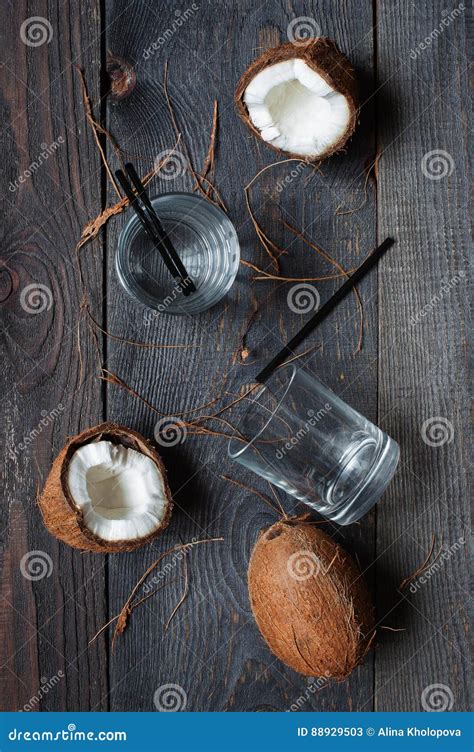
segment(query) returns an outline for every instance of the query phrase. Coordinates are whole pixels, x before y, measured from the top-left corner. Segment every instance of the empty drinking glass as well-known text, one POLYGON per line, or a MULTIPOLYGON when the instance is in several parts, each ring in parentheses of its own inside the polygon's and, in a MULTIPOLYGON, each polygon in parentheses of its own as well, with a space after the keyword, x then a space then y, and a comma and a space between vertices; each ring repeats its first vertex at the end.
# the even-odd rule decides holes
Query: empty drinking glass
POLYGON ((250 395, 247 409, 229 446, 229 456, 233 459, 307 504, 328 518, 342 525, 350 524, 365 514, 379 499, 394 474, 399 458, 399 448, 396 442, 342 400, 310 374, 291 363, 275 371, 264 386, 260 386, 250 395))

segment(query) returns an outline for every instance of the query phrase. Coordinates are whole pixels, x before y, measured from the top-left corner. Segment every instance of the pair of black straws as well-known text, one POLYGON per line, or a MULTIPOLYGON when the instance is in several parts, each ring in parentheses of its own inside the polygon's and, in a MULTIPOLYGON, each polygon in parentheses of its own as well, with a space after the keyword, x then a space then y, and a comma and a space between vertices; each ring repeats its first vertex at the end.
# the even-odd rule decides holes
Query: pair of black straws
MULTIPOLYGON (((150 238, 161 255, 166 266, 179 285, 185 297, 197 289, 188 274, 171 241, 164 230, 144 187, 134 167, 130 162, 124 165, 128 178, 122 170, 117 170, 115 174, 139 220, 150 238)), ((313 316, 305 325, 259 373, 256 377, 257 382, 263 384, 270 376, 294 351, 297 346, 324 320, 347 294, 375 265, 388 248, 395 242, 392 238, 386 238, 365 260, 336 292, 313 316)))
POLYGON ((115 174, 124 192, 149 238, 161 255, 164 263, 175 280, 178 284, 180 289, 185 296, 197 290, 186 269, 164 229, 149 198, 145 188, 132 164, 127 162, 124 166, 127 175, 122 169, 117 170, 115 174))

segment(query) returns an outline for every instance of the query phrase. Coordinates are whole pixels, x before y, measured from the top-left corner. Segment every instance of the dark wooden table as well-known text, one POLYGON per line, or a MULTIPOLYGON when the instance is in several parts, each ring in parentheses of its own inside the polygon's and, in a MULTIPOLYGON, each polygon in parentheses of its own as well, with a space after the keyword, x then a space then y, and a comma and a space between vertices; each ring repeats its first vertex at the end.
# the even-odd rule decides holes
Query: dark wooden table
MULTIPOLYGON (((468 65, 463 4, 377 0, 199 0, 195 3, 91 0, 81 3, 9 2, 2 19, 2 174, 3 238, 1 250, 3 498, 0 510, 2 584, 0 607, 1 709, 6 710, 154 710, 155 691, 166 684, 180 685, 192 711, 313 710, 422 710, 436 683, 454 711, 468 708, 468 546, 466 337, 468 228, 468 65), (157 417, 144 403, 98 378, 103 364, 163 412, 174 414, 205 403, 217 394, 227 373, 226 390, 235 394, 306 318, 287 309, 288 283, 252 280, 252 270, 243 267, 226 301, 195 319, 150 317, 122 293, 114 269, 114 255, 124 215, 111 220, 99 238, 80 252, 92 313, 101 326, 118 337, 160 343, 200 344, 200 349, 145 350, 99 334, 98 351, 81 309, 75 247, 86 222, 115 200, 86 121, 76 63, 84 70, 94 111, 143 173, 175 142, 163 91, 164 63, 169 60, 169 87, 180 128, 196 169, 202 165, 208 146, 214 97, 219 101, 219 134, 215 181, 237 226, 243 258, 268 269, 268 261, 246 212, 243 189, 260 168, 275 161, 275 154, 256 141, 235 115, 232 96, 240 74, 259 52, 286 39, 290 21, 308 16, 316 32, 333 38, 355 65, 361 84, 361 122, 345 153, 291 178, 292 163, 264 172, 252 197, 259 220, 273 240, 289 250, 281 266, 289 277, 326 276, 332 267, 280 224, 282 214, 343 264, 352 269, 388 234, 398 243, 360 288, 366 321, 363 351, 356 354, 359 320, 352 295, 308 341, 317 348, 302 359, 307 368, 401 444, 401 465, 381 503, 357 525, 325 528, 360 559, 378 609, 379 628, 376 648, 347 682, 317 688, 272 657, 262 640, 250 613, 246 584, 248 556, 259 531, 275 519, 270 510, 256 497, 220 479, 224 472, 267 493, 269 487, 228 464, 223 440, 192 436, 163 452, 176 502, 172 523, 164 536, 136 553, 110 556, 83 554, 57 542, 45 529, 35 500, 54 459, 68 436, 108 418, 152 436, 157 417), (137 611, 113 654, 107 631, 89 647, 89 638, 119 610, 136 580, 159 553, 180 540, 223 535, 226 542, 202 546, 190 554, 190 595, 165 633, 164 624, 182 591, 182 582, 171 575, 168 587, 137 611), (420 565, 433 543, 439 565, 415 592, 396 590, 401 581, 420 565), (49 564, 43 579, 24 578, 20 564, 34 550, 49 564), (254 307, 258 309, 249 332, 247 366, 234 356, 254 307), (31 16, 40 16, 40 36, 28 36, 31 16), (365 170, 378 154, 378 170, 365 184, 365 170), (291 175, 283 191, 276 186, 291 175)), ((175 179, 155 179, 153 191, 192 190, 190 174, 180 169, 175 179)), ((323 301, 340 282, 332 280, 316 285, 323 301)), ((281 495, 288 511, 295 505, 281 495)))

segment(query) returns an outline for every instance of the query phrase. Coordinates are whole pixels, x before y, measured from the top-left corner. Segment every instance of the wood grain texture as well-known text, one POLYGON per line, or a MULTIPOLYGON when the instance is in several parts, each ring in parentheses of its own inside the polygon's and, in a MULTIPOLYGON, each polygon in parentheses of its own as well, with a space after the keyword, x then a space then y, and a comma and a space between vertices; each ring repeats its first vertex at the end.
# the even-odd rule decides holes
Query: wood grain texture
MULTIPOLYGON (((106 598, 102 558, 82 555, 58 543, 45 531, 35 499, 54 457, 68 435, 101 418, 100 388, 94 376, 95 367, 94 352, 86 336, 82 350, 84 375, 81 383, 77 336, 80 294, 74 248, 86 219, 100 210, 100 168, 96 153, 85 127, 80 90, 73 65, 74 61, 88 69, 92 96, 98 96, 100 68, 99 47, 100 19, 98 3, 88 2, 84 14, 70 13, 68 2, 48 18, 46 3, 12 3, 3 23, 2 110, 2 145, 6 181, 2 187, 3 216, 1 266, 6 291, 1 303, 3 364, 2 418, 5 429, 2 451, 6 468, 4 498, 1 508, 2 628, 0 709, 17 711, 30 704, 33 710, 88 709, 107 692, 107 655, 99 644, 88 650, 87 641, 104 620, 106 598), (20 31, 21 21, 33 15, 42 16, 45 43, 36 47, 23 43, 20 31)), ((91 253, 85 274, 96 298, 101 296, 102 255, 91 253)))
MULTIPOLYGON (((114 0, 86 0, 79 11, 67 1, 54 11, 43 1, 12 3, 5 17, 2 65, 3 242, 0 254, 0 302, 3 356, 4 500, 0 506, 0 677, 0 709, 83 710, 154 711, 163 685, 180 685, 189 711, 326 710, 421 710, 423 690, 434 684, 446 685, 455 710, 468 710, 467 603, 467 409, 465 347, 467 332, 467 144, 465 14, 450 15, 440 0, 430 3, 341 0, 204 0, 195 4, 114 0), (96 344, 85 324, 81 324, 82 359, 77 350, 77 317, 82 297, 73 250, 84 224, 115 199, 86 124, 74 62, 84 68, 93 106, 141 174, 176 143, 163 90, 164 64, 169 62, 169 88, 181 134, 197 170, 207 154, 215 97, 220 107, 215 181, 239 234, 242 257, 266 269, 272 269, 246 212, 243 187, 276 157, 237 119, 232 98, 241 73, 264 48, 287 40, 288 24, 300 17, 311 17, 316 32, 333 38, 354 64, 361 85, 361 118, 347 151, 312 171, 289 162, 264 172, 250 195, 256 215, 271 238, 289 252, 280 259, 284 274, 297 277, 329 275, 334 268, 282 226, 283 217, 350 270, 388 234, 398 243, 361 287, 365 320, 364 350, 356 354, 359 320, 353 295, 307 341, 316 348, 300 362, 401 444, 402 465, 380 504, 358 524, 343 528, 327 523, 324 528, 358 559, 376 601, 379 626, 404 629, 397 633, 380 629, 376 649, 346 683, 313 685, 271 656, 251 616, 246 579, 249 556, 260 529, 275 522, 275 515, 259 498, 221 479, 224 473, 271 495, 267 485, 228 462, 224 439, 185 436, 181 444, 161 448, 176 503, 172 522, 161 538, 134 553, 103 557, 73 552, 47 535, 35 503, 36 493, 66 437, 105 418, 121 422, 152 438, 158 417, 194 409, 226 391, 230 401, 307 319, 290 311, 287 300, 292 284, 253 281, 253 272, 243 267, 224 302, 194 318, 155 316, 126 297, 114 272, 117 241, 128 212, 110 222, 100 239, 80 251, 92 313, 113 335, 141 341, 194 346, 188 349, 139 349, 107 337, 96 344), (183 557, 170 557, 155 574, 154 585, 168 584, 134 613, 113 654, 107 631, 88 648, 90 637, 118 612, 145 568, 171 545, 219 535, 226 540, 197 546, 185 556, 190 579, 190 595, 166 629, 167 621, 183 591, 183 557), (48 19, 52 29, 50 42, 34 48, 21 42, 20 23, 33 15, 48 19), (434 537, 438 566, 424 584, 398 593, 399 583, 422 563, 434 537), (101 362, 154 405, 158 413, 114 385, 101 386, 97 376, 101 362), (30 551, 39 551, 52 575, 35 581, 21 575, 21 560, 30 551), (436 448, 423 441, 423 425, 431 418, 442 419, 450 441, 436 448), (41 151, 60 137, 64 138, 33 175, 19 182, 41 151), (449 174, 437 180, 426 176, 436 149, 449 174), (250 353, 245 365, 235 356, 254 310, 246 341, 250 353), (36 702, 39 687, 56 675, 61 679, 36 702), (378 173, 366 182, 366 169, 379 152, 378 173), (41 313, 27 312, 28 303, 46 307, 41 313), (114 89, 106 98, 107 67, 114 89)), ((174 171, 153 181, 151 192, 191 191, 183 142, 174 171)), ((341 282, 315 282, 315 289, 324 301, 341 282)), ((280 497, 287 512, 302 508, 282 493, 280 497)), ((109 146, 110 165, 118 166, 109 146)))
POLYGON ((466 165, 468 160, 467 62, 465 44, 465 13, 451 17, 439 1, 421 11, 411 3, 401 1, 395 11, 390 3, 381 2, 378 12, 378 73, 380 82, 389 80, 393 105, 390 118, 385 108, 378 109, 380 127, 379 222, 380 237, 392 231, 398 239, 398 251, 382 264, 379 275, 380 305, 380 363, 379 422, 401 445, 401 467, 377 513, 377 563, 378 605, 382 614, 401 600, 386 622, 407 629, 393 640, 386 640, 376 654, 376 710, 423 710, 423 692, 433 684, 445 685, 446 706, 458 711, 469 710, 468 649, 466 627, 468 620, 469 516, 467 478, 468 401, 465 340, 468 315, 467 267, 469 248, 466 165), (435 553, 441 550, 441 557, 425 583, 417 582, 399 598, 390 595, 403 578, 417 569, 429 550, 434 534, 436 538, 435 553), (442 29, 423 50, 418 46, 437 29, 442 29))
MULTIPOLYGON (((253 710, 266 706, 284 710, 303 696, 302 709, 356 709, 360 698, 373 692, 373 667, 370 657, 346 685, 332 685, 315 694, 305 680, 274 659, 266 649, 251 617, 246 582, 249 553, 260 529, 274 520, 261 501, 220 479, 223 472, 238 478, 241 472, 226 461, 224 440, 188 437, 183 444, 163 451, 178 505, 168 532, 153 548, 110 563, 109 572, 111 616, 116 612, 139 575, 159 552, 180 538, 185 542, 197 535, 224 535, 225 543, 211 544, 191 553, 191 595, 165 635, 162 628, 183 587, 179 580, 146 604, 122 639, 111 664, 111 708, 152 710, 155 690, 166 683, 178 684, 186 690, 188 710, 253 710)), ((108 104, 109 126, 128 153, 147 157, 146 167, 175 141, 166 106, 162 83, 165 60, 169 60, 169 89, 179 125, 196 169, 202 164, 207 150, 214 97, 219 102, 219 137, 215 180, 237 229, 243 257, 269 270, 269 259, 259 244, 245 208, 243 188, 261 168, 275 161, 274 154, 256 141, 236 117, 232 98, 238 78, 260 50, 285 40, 291 19, 315 14, 310 2, 285 4, 223 3, 204 2, 172 35, 179 8, 176 2, 145 7, 137 2, 125 17, 115 19, 120 3, 108 4, 108 48, 111 54, 134 64, 137 84, 128 97, 108 104)), ((131 339, 200 344, 200 350, 149 352, 108 341, 108 366, 161 411, 172 415, 208 402, 224 388, 236 396, 257 371, 303 323, 304 316, 291 313, 286 300, 292 285, 252 281, 253 274, 244 268, 224 302, 196 318, 155 317, 148 328, 145 311, 125 298, 116 283, 113 257, 120 221, 109 229, 108 324, 111 331, 131 339), (236 364, 233 357, 255 303, 259 309, 248 335, 249 365, 236 364)), ((306 169, 291 173, 296 164, 284 164, 264 173, 250 196, 258 218, 273 240, 289 251, 281 262, 285 275, 299 277, 331 274, 332 267, 283 228, 281 218, 306 231, 309 237, 349 268, 358 264, 375 245, 375 201, 371 185, 363 208, 351 216, 338 213, 363 203, 364 166, 376 154, 370 102, 346 155, 330 160, 318 174, 306 169)), ((359 322, 353 298, 307 343, 320 348, 305 360, 308 367, 371 419, 377 418, 376 279, 367 279, 362 287, 367 325, 363 354, 355 355, 359 322), (364 373, 364 390, 356 383, 364 373)), ((371 98, 373 55, 370 4, 326 3, 319 5, 317 20, 348 54, 360 73, 363 100, 371 98)), ((140 403, 111 386, 107 399, 107 418, 127 422, 152 437, 157 416, 140 403)), ((373 514, 360 525, 338 532, 339 538, 366 563, 374 557, 373 514)), ((155 191, 192 190, 192 179, 183 173, 174 180, 156 180, 155 191)), ((322 299, 329 297, 338 282, 330 281, 316 287, 322 299)), ((246 476, 243 481, 259 486, 258 479, 246 476)), ((285 508, 295 507, 285 498, 285 508)))

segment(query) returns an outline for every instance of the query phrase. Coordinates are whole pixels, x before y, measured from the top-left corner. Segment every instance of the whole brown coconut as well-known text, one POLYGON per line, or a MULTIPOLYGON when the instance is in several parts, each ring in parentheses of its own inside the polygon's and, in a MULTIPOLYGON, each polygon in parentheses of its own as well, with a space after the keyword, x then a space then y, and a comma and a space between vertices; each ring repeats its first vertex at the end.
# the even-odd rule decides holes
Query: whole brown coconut
POLYGON ((367 653, 375 633, 372 602, 365 583, 355 563, 345 551, 329 537, 314 526, 303 522, 301 518, 280 521, 261 533, 252 553, 249 567, 248 580, 251 607, 258 626, 271 651, 282 661, 296 671, 307 676, 323 676, 340 680, 347 678, 367 653))
POLYGON ((332 40, 321 37, 296 44, 287 43, 268 50, 252 63, 242 76, 236 88, 235 101, 238 113, 244 122, 257 137, 262 139, 275 151, 311 162, 318 163, 343 148, 356 127, 358 106, 357 83, 354 71, 349 61, 332 40))
POLYGON ((70 439, 55 460, 39 501, 44 523, 52 535, 73 547, 89 551, 107 553, 131 551, 155 538, 168 525, 173 505, 162 459, 145 438, 133 430, 111 423, 104 423, 88 429, 70 439), (117 537, 117 530, 127 532, 121 537, 117 537))

